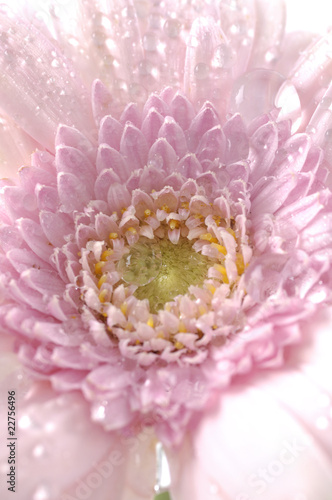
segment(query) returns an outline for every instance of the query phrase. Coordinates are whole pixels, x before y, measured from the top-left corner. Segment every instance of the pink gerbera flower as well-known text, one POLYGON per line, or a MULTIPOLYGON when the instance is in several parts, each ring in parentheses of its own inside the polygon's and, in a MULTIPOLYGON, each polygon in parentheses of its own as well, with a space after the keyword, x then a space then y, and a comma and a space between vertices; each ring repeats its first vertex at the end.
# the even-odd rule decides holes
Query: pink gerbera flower
MULTIPOLYGON (((332 247, 332 195, 326 183, 330 154, 330 59, 327 48, 332 34, 314 41, 294 65, 294 61, 309 40, 290 36, 286 56, 281 56, 283 8, 249 1, 242 5, 186 3, 175 8, 172 2, 123 2, 116 6, 97 6, 94 2, 78 7, 83 20, 74 40, 54 23, 56 41, 43 25, 2 14, 2 60, 1 107, 20 128, 22 154, 34 147, 29 165, 20 168, 17 180, 2 180, 0 282, 3 299, 0 308, 0 326, 14 341, 19 360, 36 380, 20 419, 21 466, 24 488, 17 485, 19 499, 140 498, 153 498, 156 443, 158 468, 163 457, 161 445, 167 450, 171 468, 171 491, 175 500, 219 498, 282 500, 299 498, 327 500, 331 485, 331 439, 324 444, 318 430, 312 427, 311 401, 325 388, 325 408, 329 408, 330 384, 326 381, 324 356, 319 351, 319 341, 330 343, 319 330, 311 333, 306 321, 318 322, 318 310, 330 300, 332 247), (288 466, 304 452, 308 459, 291 478, 288 466), (279 20, 268 31, 264 15, 277 15, 279 20), (313 374, 309 381, 302 361, 307 358, 313 374), (314 458, 317 462, 310 478, 304 473, 314 458), (144 485, 138 480, 141 471, 148 477, 144 485), (266 443, 256 444, 260 431, 266 443), (320 104, 312 105, 312 91, 320 104), (25 40, 22 54, 16 49, 25 40)), ((329 424, 326 416, 317 414, 318 429, 325 430, 329 424)), ((157 478, 156 491, 162 487, 162 479, 157 478)), ((60 20, 53 8, 53 21, 60 20)))

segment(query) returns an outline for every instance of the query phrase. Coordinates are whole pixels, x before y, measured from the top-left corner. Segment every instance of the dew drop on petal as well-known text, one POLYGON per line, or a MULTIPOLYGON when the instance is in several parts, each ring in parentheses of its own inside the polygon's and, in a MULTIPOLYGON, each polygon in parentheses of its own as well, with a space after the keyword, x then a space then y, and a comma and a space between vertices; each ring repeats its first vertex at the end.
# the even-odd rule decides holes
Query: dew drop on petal
POLYGON ((54 58, 51 63, 51 66, 54 68, 58 68, 60 67, 60 63, 58 59, 54 58))
POLYGON ((101 404, 100 405, 93 408, 92 413, 92 418, 94 421, 98 421, 100 422, 104 420, 106 415, 106 409, 105 405, 101 404))
POLYGON ((35 491, 33 495, 32 500, 47 500, 51 498, 49 489, 45 486, 44 485, 40 485, 35 491))
POLYGON ((27 415, 25 415, 21 417, 18 423, 20 429, 26 429, 30 427, 32 423, 32 422, 29 416, 27 415))
POLYGON ((187 43, 188 47, 197 48, 199 46, 199 42, 198 38, 192 35, 190 36, 189 37, 187 43))
POLYGON ((158 38, 156 34, 152 32, 149 32, 145 34, 143 38, 143 46, 146 51, 156 51, 158 43, 158 38))
POLYGON ((312 126, 308 126, 306 130, 306 133, 310 135, 314 135, 313 136, 317 133, 317 129, 316 128, 312 126))
POLYGON ((45 453, 45 449, 43 445, 39 444, 33 448, 32 453, 33 457, 38 458, 42 457, 44 454, 45 453))
POLYGON ((139 74, 142 76, 144 76, 151 75, 154 67, 150 60, 144 59, 140 61, 138 65, 139 74))
POLYGON ((194 73, 195 77, 199 80, 207 79, 209 75, 209 67, 207 64, 203 63, 198 63, 195 67, 194 69, 194 73))
POLYGON ((328 129, 325 134, 325 137, 327 140, 332 142, 332 129, 328 129))
POLYGON ((310 301, 315 304, 317 304, 321 303, 325 300, 327 299, 327 293, 324 287, 320 289, 314 290, 310 295, 310 301))
POLYGON ((265 60, 267 64, 273 63, 277 60, 279 53, 278 48, 276 47, 271 47, 265 54, 265 60))
POLYGON ((142 286, 152 282, 158 275, 160 271, 162 263, 162 255, 160 250, 156 245, 152 245, 148 243, 137 243, 132 246, 129 253, 123 256, 118 265, 118 269, 122 276, 123 281, 127 283, 142 286))
POLYGON ((327 96, 326 96, 324 97, 323 97, 319 104, 319 105, 322 109, 326 109, 327 110, 331 109, 332 105, 332 98, 327 96))
POLYGON ((234 50, 230 46, 225 44, 220 44, 222 45, 217 46, 214 52, 211 64, 215 68, 225 68, 223 69, 231 68, 235 64, 236 60, 236 56, 234 50))
POLYGON ((142 19, 147 17, 149 13, 150 9, 150 3, 146 0, 139 0, 135 2, 135 7, 138 18, 140 18, 142 19))
POLYGON ((96 31, 92 33, 92 39, 95 45, 99 47, 103 45, 104 44, 106 40, 106 36, 103 30, 96 30, 96 31))
POLYGON ((47 422, 45 426, 45 431, 49 433, 50 433, 54 432, 56 428, 55 423, 50 421, 51 422, 47 422))
POLYGON ((175 19, 168 19, 165 23, 164 27, 164 31, 167 36, 171 38, 175 38, 179 36, 181 29, 181 24, 179 20, 175 19))

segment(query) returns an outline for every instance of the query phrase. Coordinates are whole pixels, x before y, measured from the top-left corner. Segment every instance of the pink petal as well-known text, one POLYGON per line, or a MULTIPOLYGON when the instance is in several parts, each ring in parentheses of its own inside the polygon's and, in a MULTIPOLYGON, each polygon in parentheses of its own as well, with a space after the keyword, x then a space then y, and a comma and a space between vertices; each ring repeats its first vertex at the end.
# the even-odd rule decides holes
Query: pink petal
POLYGON ((250 0, 235 0, 234 4, 224 3, 220 4, 219 11, 219 16, 222 21, 222 26, 225 33, 225 39, 229 42, 228 46, 232 49, 234 55, 228 54, 224 47, 222 52, 225 56, 227 62, 227 57, 231 60, 226 65, 226 69, 230 66, 234 78, 241 74, 247 69, 254 41, 252 33, 256 33, 256 1, 250 0), (246 44, 242 43, 245 38, 246 44))
POLYGON ((196 152, 198 159, 202 162, 205 160, 209 160, 214 161, 215 159, 219 159, 219 161, 226 161, 225 155, 226 143, 226 139, 224 134, 220 126, 216 126, 206 132, 202 137, 200 141, 196 152))
POLYGON ((278 146, 278 131, 276 125, 272 122, 268 122, 257 129, 250 140, 251 151, 249 157, 251 160, 250 167, 252 174, 252 180, 257 181, 263 176, 268 175, 273 162, 275 160, 275 156, 278 146))
POLYGON ((163 138, 159 138, 152 146, 150 149, 148 158, 150 163, 158 168, 162 168, 168 173, 173 172, 177 162, 177 157, 176 153, 171 145, 163 138))
POLYGON ((156 109, 152 108, 149 111, 142 124, 142 131, 146 139, 149 146, 150 146, 156 141, 158 137, 158 133, 164 121, 163 117, 156 109))
POLYGON ((183 130, 187 130, 190 126, 191 122, 195 115, 194 109, 190 101, 184 96, 180 94, 176 94, 171 102, 170 107, 172 114, 174 118, 179 124, 183 130))
POLYGON ((107 116, 102 119, 100 124, 98 141, 100 145, 101 144, 106 143, 111 147, 118 150, 120 146, 120 142, 123 131, 123 126, 116 120, 112 116, 107 116))
POLYGON ((144 136, 141 131, 132 125, 128 123, 125 128, 121 140, 120 151, 123 155, 127 157, 128 163, 132 166, 132 170, 142 167, 146 164, 148 151, 148 147, 144 136))
POLYGON ((195 151, 197 147, 202 136, 210 129, 220 124, 218 116, 213 106, 208 102, 204 104, 204 105, 198 114, 194 118, 192 121, 188 131, 189 137, 188 141, 188 146, 191 151, 195 151))
POLYGON ((37 202, 39 210, 43 210, 55 212, 58 208, 59 204, 59 199, 57 189, 47 186, 37 186, 36 189, 37 202))
POLYGON ((57 131, 57 134, 55 140, 55 146, 66 146, 71 147, 77 149, 82 153, 88 157, 91 162, 95 162, 96 151, 94 146, 92 144, 86 137, 84 134, 75 128, 64 125, 60 125, 57 131))
MULTIPOLYGON (((79 394, 74 393, 59 395, 52 391, 48 385, 44 384, 35 385, 30 393, 19 378, 20 373, 17 369, 1 384, 1 395, 7 397, 8 386, 18 388, 17 392, 24 401, 20 402, 20 410, 17 418, 20 453, 17 453, 17 468, 20 472, 20 480, 17 484, 16 496, 20 500, 36 498, 47 498, 69 500, 91 494, 95 500, 105 500, 111 492, 115 499, 149 500, 153 493, 154 472, 155 463, 151 445, 152 436, 145 429, 138 429, 139 435, 118 436, 114 433, 104 431, 101 426, 91 421, 89 406, 79 394), (83 441, 85 453, 81 453, 83 441)), ((0 451, 1 467, 7 471, 7 447, 0 451)))
POLYGON ((11 31, 10 41, 1 44, 1 65, 3 77, 0 87, 0 96, 3 109, 10 115, 15 117, 15 121, 33 138, 51 151, 54 151, 54 137, 59 123, 65 123, 78 127, 89 136, 93 123, 88 103, 88 95, 82 83, 78 78, 71 77, 72 65, 55 46, 40 32, 31 24, 27 25, 21 20, 12 28, 10 19, 5 15, 1 15, 1 29, 5 32, 11 31), (12 59, 12 64, 8 64, 6 55, 10 51, 12 59), (27 39, 29 36, 29 43, 22 44, 22 40, 27 39), (45 100, 45 88, 49 90, 45 100), (18 46, 21 50, 15 50, 18 46))
POLYGON ((268 65, 273 66, 279 55, 281 42, 284 34, 286 15, 286 6, 285 4, 275 0, 270 1, 267 3, 263 0, 256 0, 255 5, 256 9, 256 28, 254 42, 250 62, 249 64, 258 67, 268 67, 268 65))
POLYGON ((65 242, 65 236, 73 233, 74 225, 70 217, 66 214, 49 212, 45 211, 40 211, 40 220, 41 226, 46 236, 51 243, 56 247, 61 247, 65 242))
POLYGON ((257 500, 262 498, 270 500, 286 500, 298 498, 329 500, 332 483, 331 461, 332 457, 332 439, 330 417, 332 395, 330 353, 332 345, 330 332, 331 311, 324 313, 305 328, 306 340, 304 347, 293 351, 285 368, 240 379, 220 400, 218 408, 203 417, 197 428, 189 435, 186 443, 178 453, 170 453, 172 480, 171 492, 173 500, 192 499, 218 499, 233 498, 239 500, 257 500))
POLYGON ((98 149, 97 159, 96 164, 97 172, 100 173, 106 169, 113 169, 117 176, 122 180, 127 180, 131 172, 131 168, 120 153, 106 144, 101 144, 98 149))
POLYGON ((81 151, 72 147, 66 146, 58 146, 56 152, 56 165, 58 173, 63 173, 61 172, 72 174, 80 179, 81 182, 85 184, 89 184, 95 180, 95 167, 81 151))
MULTIPOLYGON (((213 62, 216 50, 226 38, 224 33, 215 20, 211 17, 199 17, 193 20, 188 39, 185 62, 184 89, 187 96, 195 103, 200 100, 207 99, 214 93, 213 62)), ((227 75, 223 75, 224 77, 223 81, 218 81, 218 84, 222 87, 221 94, 228 82, 227 75)))
POLYGON ((37 257, 35 253, 27 249, 14 248, 14 249, 9 251, 6 256, 16 271, 20 273, 27 269, 34 268, 42 267, 43 269, 47 269, 52 270, 51 266, 47 266, 45 262, 41 259, 37 257))
POLYGON ((23 242, 23 239, 18 230, 15 226, 9 226, 3 225, 0 228, 0 245, 4 252, 5 253, 11 249, 20 248, 23 242))
POLYGON ((93 185, 80 181, 80 179, 74 175, 69 173, 60 173, 58 176, 58 188, 59 196, 61 204, 61 210, 66 213, 71 213, 74 211, 82 211, 85 205, 87 205, 93 196, 93 185))
POLYGON ((105 115, 109 115, 112 111, 112 107, 113 99, 111 94, 105 85, 99 80, 95 80, 92 85, 92 104, 93 114, 96 124, 99 125, 100 121, 105 115))
POLYGON ((226 139, 227 147, 225 155, 225 162, 227 163, 234 162, 240 160, 244 160, 248 157, 249 147, 248 138, 244 123, 240 115, 236 114, 227 121, 223 129, 226 139))
POLYGON ((52 246, 48 241, 45 236, 40 226, 40 225, 29 219, 20 219, 17 224, 19 230, 23 238, 27 244, 36 255, 45 261, 49 263, 49 258, 53 250, 52 246))
POLYGON ((97 199, 100 200, 107 201, 108 192, 111 186, 115 183, 119 183, 120 180, 117 174, 113 171, 112 167, 101 171, 96 180, 94 187, 94 193, 97 199))
POLYGON ((170 117, 166 117, 163 124, 160 129, 158 134, 159 138, 166 137, 167 142, 172 146, 179 158, 183 157, 187 151, 186 139, 182 128, 178 125, 174 119, 170 117))
POLYGON ((110 187, 108 191, 108 195, 107 197, 111 212, 116 211, 120 213, 123 208, 127 208, 130 204, 131 198, 129 193, 125 186, 118 183, 113 183, 110 187))
POLYGON ((141 111, 138 106, 137 103, 131 102, 125 108, 121 115, 120 119, 120 123, 125 126, 126 122, 131 122, 135 127, 140 128, 142 123, 141 111))
POLYGON ((145 119, 151 111, 153 109, 157 111, 157 113, 164 117, 165 117, 169 114, 169 110, 168 106, 165 101, 160 98, 157 94, 153 94, 148 97, 148 98, 145 104, 144 103, 143 114, 143 122, 145 119))

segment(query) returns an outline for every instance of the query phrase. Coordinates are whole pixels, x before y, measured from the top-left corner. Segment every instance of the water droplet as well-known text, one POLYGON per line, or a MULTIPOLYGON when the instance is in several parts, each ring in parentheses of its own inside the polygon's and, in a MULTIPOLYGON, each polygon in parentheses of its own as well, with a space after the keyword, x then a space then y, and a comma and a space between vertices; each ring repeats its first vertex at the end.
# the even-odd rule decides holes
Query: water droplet
POLYGON ((35 491, 33 495, 33 500, 46 500, 50 499, 50 492, 48 488, 43 485, 40 485, 35 491))
POLYGON ((92 33, 92 38, 95 45, 99 47, 105 44, 106 36, 103 30, 98 30, 92 33))
POLYGON ((45 431, 49 433, 50 433, 54 432, 56 427, 55 424, 56 423, 49 421, 51 422, 47 422, 45 426, 45 431))
POLYGON ((319 104, 322 109, 330 109, 332 104, 332 99, 330 97, 326 96, 320 101, 320 104, 319 104))
POLYGON ((318 287, 318 289, 313 291, 310 295, 310 301, 315 304, 317 304, 322 303, 325 299, 326 301, 327 295, 326 290, 323 288, 319 289, 318 287))
POLYGON ((7 62, 11 62, 14 58, 14 53, 12 49, 7 49, 9 50, 5 50, 4 53, 5 59, 7 62))
POLYGON ((325 134, 326 141, 327 139, 329 142, 332 141, 332 129, 328 129, 325 134))
POLYGON ((30 427, 32 423, 32 422, 29 416, 27 415, 25 415, 21 417, 18 423, 20 429, 26 429, 30 427))
POLYGON ((169 19, 165 22, 164 27, 164 31, 167 36, 171 38, 175 38, 179 36, 181 29, 181 24, 179 20, 175 19, 169 19))
POLYGON ((92 409, 92 417, 94 421, 99 421, 99 422, 104 420, 106 415, 106 406, 102 404, 92 409))
POLYGON ((138 17, 142 19, 142 18, 146 18, 148 16, 150 9, 150 5, 148 1, 144 0, 137 0, 139 1, 135 1, 135 6, 136 12, 138 17))
POLYGON ((156 51, 158 43, 158 37, 156 33, 152 32, 149 32, 145 34, 143 38, 143 46, 146 51, 156 51))
POLYGON ((54 68, 58 68, 60 67, 60 63, 58 59, 54 58, 51 63, 51 66, 54 68))
POLYGON ((153 13, 155 14, 151 14, 149 18, 149 27, 152 29, 158 30, 161 28, 161 24, 163 19, 159 14, 153 13))
POLYGON ((194 71, 195 76, 198 80, 202 80, 208 78, 209 74, 209 67, 207 64, 203 63, 199 63, 195 66, 194 71))
POLYGON ((112 66, 114 63, 114 57, 109 54, 106 54, 103 58, 103 62, 105 66, 112 66))
POLYGON ((43 456, 45 451, 45 450, 44 446, 39 444, 34 447, 32 451, 32 455, 36 458, 39 458, 43 456))
POLYGON ((220 44, 222 45, 217 46, 214 52, 212 62, 212 66, 216 68, 228 68, 232 67, 235 63, 236 59, 236 55, 232 48, 228 45, 224 44, 220 44))
POLYGON ((143 76, 151 75, 154 67, 150 60, 144 59, 140 61, 138 66, 139 72, 140 75, 143 76))
POLYGON ((139 242, 131 247, 130 252, 121 259, 118 264, 118 270, 122 275, 122 279, 127 283, 143 286, 153 281, 158 276, 162 263, 162 255, 158 246, 149 242, 139 242))
POLYGON ((192 35, 190 35, 188 40, 187 43, 188 47, 197 48, 199 46, 199 42, 198 38, 192 35))
POLYGON ((265 54, 265 60, 267 64, 274 63, 277 59, 279 54, 278 51, 279 50, 275 47, 271 47, 265 54))

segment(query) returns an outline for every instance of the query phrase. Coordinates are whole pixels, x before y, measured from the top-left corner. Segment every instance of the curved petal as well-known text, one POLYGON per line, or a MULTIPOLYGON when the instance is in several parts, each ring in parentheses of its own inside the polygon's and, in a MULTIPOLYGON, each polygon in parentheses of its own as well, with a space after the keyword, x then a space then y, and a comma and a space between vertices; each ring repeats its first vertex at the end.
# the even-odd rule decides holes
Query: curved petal
POLYGON ((329 500, 332 486, 332 460, 331 409, 332 393, 330 356, 332 340, 330 327, 332 315, 331 309, 306 328, 307 342, 301 351, 289 357, 285 368, 263 375, 258 373, 249 379, 242 378, 221 398, 219 407, 202 421, 178 454, 169 454, 172 477, 172 499, 179 500, 185 498, 223 500, 257 500, 262 498, 271 500, 306 499, 329 500))
MULTIPOLYGON (((20 475, 16 483, 16 499, 21 500, 43 498, 50 500, 72 500, 92 496, 96 500, 107 500, 111 497, 120 500, 151 500, 153 496, 155 462, 154 453, 154 440, 149 429, 138 429, 139 433, 127 436, 104 432, 103 428, 90 420, 89 406, 79 394, 74 392, 60 395, 54 393, 48 385, 43 383, 26 384, 22 382, 24 374, 18 368, 5 378, 1 385, 1 394, 6 400, 8 388, 16 390, 16 400, 17 440, 10 440, 13 449, 19 446, 19 450, 16 454, 15 472, 20 475)), ((10 448, 1 447, 0 456, 1 470, 9 470, 7 459, 10 448)), ((8 409, 2 406, 1 413, 8 409)), ((6 416, 1 414, 1 422, 6 416)))
POLYGON ((14 118, 18 125, 35 140, 51 151, 54 151, 54 137, 59 123, 76 126, 90 138, 94 125, 87 92, 79 78, 75 76, 70 61, 65 58, 58 48, 33 26, 26 25, 23 21, 17 22, 8 18, 8 14, 0 13, 0 24, 2 32, 8 34, 5 41, 0 48, 0 64, 1 70, 0 93, 1 106, 4 111, 14 118), (27 43, 21 44, 24 39, 27 43))
POLYGON ((285 4, 279 0, 271 0, 267 2, 264 0, 256 0, 255 4, 256 8, 256 24, 255 37, 249 65, 252 67, 266 67, 273 66, 279 55, 281 42, 283 38, 286 19, 286 13, 285 4))

